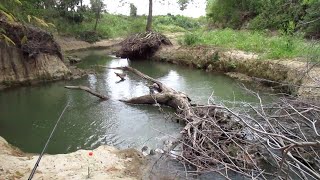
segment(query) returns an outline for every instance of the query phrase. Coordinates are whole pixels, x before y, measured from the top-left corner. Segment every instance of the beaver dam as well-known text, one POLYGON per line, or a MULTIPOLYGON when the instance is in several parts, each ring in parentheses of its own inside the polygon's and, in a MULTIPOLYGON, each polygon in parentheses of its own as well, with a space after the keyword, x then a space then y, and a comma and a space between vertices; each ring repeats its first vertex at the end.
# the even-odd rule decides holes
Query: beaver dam
POLYGON ((107 56, 104 51, 88 51, 76 54, 84 60, 77 66, 84 68, 96 67, 99 72, 77 80, 65 82, 58 82, 30 87, 22 87, 3 91, 0 95, 0 134, 10 143, 26 152, 38 153, 45 141, 43 137, 47 135, 53 125, 54 121, 66 102, 70 102, 71 106, 66 113, 48 149, 48 153, 52 154, 73 152, 78 149, 93 149, 103 144, 112 145, 122 149, 129 148, 141 149, 144 145, 153 149, 162 148, 164 141, 171 140, 172 146, 164 152, 167 156, 172 154, 183 166, 187 174, 200 173, 213 173, 216 177, 235 178, 233 177, 266 179, 277 177, 319 179, 319 121, 320 107, 312 102, 300 102, 296 100, 273 95, 268 91, 242 84, 222 75, 207 73, 202 71, 144 60, 130 62, 126 59, 121 59, 107 56), (81 86, 87 86, 92 90, 107 97, 107 100, 102 100, 85 92, 65 89, 64 86, 81 86), (121 82, 114 72, 126 74, 125 80, 121 82), (150 87, 155 91, 150 94, 150 87), (179 152, 174 151, 179 148, 179 152))

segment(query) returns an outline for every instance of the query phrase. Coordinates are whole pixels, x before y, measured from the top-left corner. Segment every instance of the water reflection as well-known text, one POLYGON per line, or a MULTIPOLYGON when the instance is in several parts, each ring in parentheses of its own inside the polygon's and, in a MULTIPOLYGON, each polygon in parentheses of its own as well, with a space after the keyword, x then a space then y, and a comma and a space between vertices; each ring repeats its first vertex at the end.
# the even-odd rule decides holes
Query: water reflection
MULTIPOLYGON (((139 149, 144 145, 155 148, 161 145, 163 140, 169 136, 176 136, 180 131, 181 125, 166 119, 156 107, 144 105, 138 106, 128 105, 117 100, 140 96, 148 93, 147 82, 129 72, 124 82, 116 83, 119 79, 114 73, 121 71, 112 69, 102 68, 101 72, 81 79, 63 82, 56 82, 30 87, 23 87, 1 92, 0 97, 0 136, 6 138, 9 142, 27 152, 32 152, 36 153, 40 151, 59 114, 68 100, 70 105, 56 132, 48 149, 47 153, 64 153, 74 151, 78 149, 91 149, 103 144, 114 145, 120 148, 126 148, 131 147, 139 149), (84 92, 63 89, 64 85, 84 85, 109 96, 111 100, 102 101, 84 92)), ((209 74, 202 71, 148 61, 138 61, 130 62, 126 59, 109 58, 103 52, 90 51, 79 54, 83 59, 79 66, 85 68, 97 65, 112 67, 125 66, 129 64, 133 67, 152 77, 157 78, 167 85, 180 91, 186 92, 195 102, 206 103, 209 96, 214 90, 217 101, 225 100, 230 101, 247 101, 252 102, 256 100, 239 87, 236 82, 231 79, 221 75, 209 74)), ((166 108, 166 112, 173 111, 166 108)))

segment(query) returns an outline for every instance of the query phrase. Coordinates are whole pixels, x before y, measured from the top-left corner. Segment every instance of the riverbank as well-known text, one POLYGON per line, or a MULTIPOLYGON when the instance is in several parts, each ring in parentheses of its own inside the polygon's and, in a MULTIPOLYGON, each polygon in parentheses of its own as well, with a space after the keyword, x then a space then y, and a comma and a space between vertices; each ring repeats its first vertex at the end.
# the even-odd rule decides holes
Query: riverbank
POLYGON ((264 60, 261 59, 258 54, 250 53, 242 51, 219 48, 208 46, 195 46, 191 47, 187 46, 180 46, 176 45, 172 46, 163 47, 154 55, 152 59, 157 61, 173 63, 205 70, 208 72, 220 72, 225 73, 230 76, 241 80, 244 79, 247 81, 255 81, 272 87, 281 92, 287 93, 303 97, 320 97, 320 90, 318 81, 320 78, 320 67, 310 64, 299 59, 264 60))
MULTIPOLYGON (((221 72, 233 78, 243 81, 254 81, 254 82, 273 87, 277 92, 286 93, 306 98, 320 97, 320 90, 319 86, 320 74, 320 66, 313 66, 310 63, 298 58, 294 59, 265 60, 258 54, 237 50, 233 50, 209 46, 208 45, 188 46, 180 46, 178 40, 184 33, 172 33, 166 35, 172 42, 173 46, 162 47, 152 58, 152 60, 183 65, 199 69, 202 69, 208 72, 221 72)), ((120 43, 123 39, 121 38, 106 40, 91 44, 71 38, 64 38, 58 37, 57 40, 64 52, 70 52, 88 49, 100 48, 101 49, 109 49, 110 54, 118 49, 120 43)))
MULTIPOLYGON (((89 150, 79 150, 73 153, 65 154, 49 155, 45 154, 42 159, 33 179, 86 179, 88 175, 88 166, 90 166, 90 179, 141 179, 146 160, 142 154, 133 149, 121 150, 108 146, 101 146, 91 151, 89 150), (92 156, 88 155, 90 151, 94 154, 92 156)), ((12 146, 4 139, 0 136, 0 179, 27 179, 29 176, 34 165, 38 158, 38 155, 29 154, 21 152, 19 149, 12 146)))
POLYGON ((63 52, 70 52, 83 50, 92 49, 105 49, 109 48, 114 47, 120 43, 123 39, 124 38, 118 38, 102 40, 92 44, 84 41, 78 40, 76 38, 72 37, 67 37, 55 36, 55 40, 60 46, 63 52))

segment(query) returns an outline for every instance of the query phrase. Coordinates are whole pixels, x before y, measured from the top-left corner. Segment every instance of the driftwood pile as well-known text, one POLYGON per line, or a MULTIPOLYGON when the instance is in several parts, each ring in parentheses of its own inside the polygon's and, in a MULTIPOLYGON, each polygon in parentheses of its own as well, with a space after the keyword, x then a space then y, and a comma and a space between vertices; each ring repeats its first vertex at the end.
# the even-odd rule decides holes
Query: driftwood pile
POLYGON ((116 55, 117 57, 133 59, 137 59, 148 58, 152 56, 160 47, 162 45, 172 45, 171 41, 168 38, 161 34, 156 32, 150 31, 146 32, 133 35, 129 37, 120 43, 121 47, 121 49, 117 51, 116 55))

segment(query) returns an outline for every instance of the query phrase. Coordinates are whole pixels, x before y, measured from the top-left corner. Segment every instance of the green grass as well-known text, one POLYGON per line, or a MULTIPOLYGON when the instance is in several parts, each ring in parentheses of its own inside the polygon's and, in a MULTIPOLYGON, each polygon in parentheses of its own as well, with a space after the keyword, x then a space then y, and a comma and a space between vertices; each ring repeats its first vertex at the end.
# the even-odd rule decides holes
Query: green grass
POLYGON ((307 57, 313 56, 313 61, 319 61, 320 55, 320 43, 312 43, 307 41, 299 36, 287 36, 283 35, 271 36, 264 32, 254 31, 238 31, 230 29, 220 29, 222 30, 204 31, 198 31, 191 34, 186 34, 182 42, 187 45, 211 45, 219 47, 235 49, 261 54, 262 59, 277 59, 284 58, 307 57))
MULTIPOLYGON (((131 17, 119 15, 115 15, 105 14, 99 21, 97 28, 97 32, 100 36, 101 39, 105 39, 123 36, 126 36, 130 34, 140 32, 145 29, 144 20, 142 17, 133 18, 131 17)), ((86 20, 79 24, 75 23, 71 23, 61 18, 60 19, 56 19, 56 23, 59 34, 80 37, 81 33, 88 31, 93 31, 93 29, 95 22, 94 20, 86 20)))
MULTIPOLYGON (((97 28, 97 32, 100 39, 104 39, 127 36, 136 33, 145 31, 147 17, 145 16, 132 17, 128 16, 120 15, 104 14, 100 20, 97 28)), ((186 32, 190 30, 198 29, 202 23, 196 19, 180 16, 166 15, 168 16, 153 16, 153 30, 163 33, 186 32)), ((57 18, 59 19, 54 19, 58 32, 63 35, 75 36, 81 39, 81 37, 88 37, 82 34, 88 31, 92 31, 94 26, 95 20, 93 19, 85 19, 81 24, 71 23, 66 20, 62 18, 57 18)))

